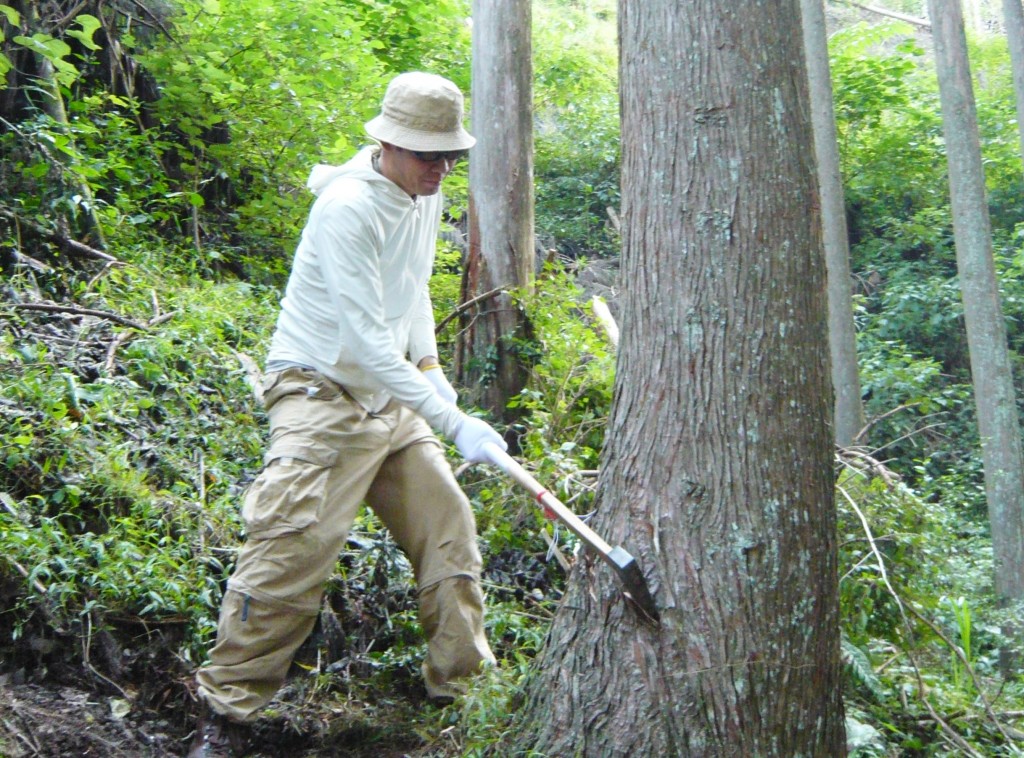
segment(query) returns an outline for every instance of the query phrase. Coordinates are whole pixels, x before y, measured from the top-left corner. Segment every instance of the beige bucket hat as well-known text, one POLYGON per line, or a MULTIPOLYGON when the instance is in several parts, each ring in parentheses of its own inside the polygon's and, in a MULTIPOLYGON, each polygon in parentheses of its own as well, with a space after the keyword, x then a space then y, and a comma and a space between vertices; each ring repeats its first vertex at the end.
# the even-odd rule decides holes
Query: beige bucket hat
POLYGON ((464 150, 473 146, 477 140, 463 128, 464 102, 462 93, 454 83, 440 76, 421 72, 408 72, 396 76, 389 84, 384 97, 380 114, 365 124, 366 132, 377 141, 416 151, 445 151, 464 150))

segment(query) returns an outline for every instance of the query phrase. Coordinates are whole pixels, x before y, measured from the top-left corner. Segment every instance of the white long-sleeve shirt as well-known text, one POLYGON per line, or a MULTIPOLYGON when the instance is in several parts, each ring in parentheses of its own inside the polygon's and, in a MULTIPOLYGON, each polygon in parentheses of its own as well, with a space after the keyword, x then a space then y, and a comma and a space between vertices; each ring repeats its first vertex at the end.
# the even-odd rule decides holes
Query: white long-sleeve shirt
POLYGON ((371 167, 374 148, 366 148, 342 166, 315 166, 306 185, 317 195, 297 249, 268 356, 268 368, 283 365, 308 365, 343 386, 354 399, 371 412, 379 411, 391 398, 419 412, 431 426, 452 438, 463 416, 456 406, 441 399, 415 366, 423 356, 437 355, 432 306, 428 292, 442 207, 441 193, 415 199, 371 167))

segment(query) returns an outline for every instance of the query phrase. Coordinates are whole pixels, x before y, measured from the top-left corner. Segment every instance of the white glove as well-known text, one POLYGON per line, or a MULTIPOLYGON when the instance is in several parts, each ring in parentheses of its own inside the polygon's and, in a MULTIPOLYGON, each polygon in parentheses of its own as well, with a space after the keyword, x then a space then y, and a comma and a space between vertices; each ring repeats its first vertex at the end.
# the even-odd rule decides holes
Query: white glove
POLYGON ((478 418, 465 415, 454 439, 457 448, 465 460, 472 463, 487 463, 492 461, 486 451, 485 444, 489 442, 496 444, 503 450, 507 450, 507 444, 502 438, 489 424, 478 418))
POLYGON ((454 404, 457 402, 458 396, 456 391, 449 382, 440 366, 434 366, 423 371, 423 376, 430 381, 434 387, 437 394, 445 401, 454 404))

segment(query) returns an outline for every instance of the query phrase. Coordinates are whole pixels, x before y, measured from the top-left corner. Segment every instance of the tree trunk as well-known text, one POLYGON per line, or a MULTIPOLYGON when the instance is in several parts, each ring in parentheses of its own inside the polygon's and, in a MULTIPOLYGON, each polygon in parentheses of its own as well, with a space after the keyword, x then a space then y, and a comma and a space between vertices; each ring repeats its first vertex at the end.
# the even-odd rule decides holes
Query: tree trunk
POLYGON ((815 148, 820 195, 824 245, 827 268, 829 316, 829 342, 832 365, 832 381, 835 394, 834 426, 836 443, 841 446, 852 445, 865 425, 858 368, 857 348, 852 301, 848 235, 828 56, 826 27, 823 0, 801 0, 801 6, 815 148))
POLYGON ((473 1, 472 125, 478 143, 471 152, 469 253, 464 269, 463 302, 495 289, 506 291, 484 300, 464 315, 457 359, 460 382, 477 390, 469 398, 498 417, 505 417, 507 401, 524 388, 528 371, 516 354, 514 338, 523 336, 526 327, 524 315, 514 304, 507 290, 529 286, 534 270, 532 72, 531 55, 531 3, 527 0, 510 0, 500 3, 473 1))
MULTIPOLYGON (((55 164, 54 168, 60 171, 62 183, 72 185, 68 188, 75 191, 82 197, 80 204, 83 231, 91 236, 90 241, 94 246, 102 249, 106 247, 106 239, 99 216, 96 211, 96 204, 90 185, 76 173, 75 160, 64 151, 53 151, 50 156, 55 164)), ((33 56, 36 66, 36 89, 42 96, 38 106, 53 122, 58 130, 69 139, 70 145, 74 147, 74 137, 53 63, 41 54, 35 52, 33 56)), ((40 22, 37 4, 19 0, 15 6, 28 28, 26 34, 30 35, 39 29, 40 22)), ((66 216, 65 221, 68 228, 73 228, 72 218, 66 216)))
POLYGON ((518 746, 554 756, 839 756, 844 754, 838 621, 831 387, 827 339, 827 298, 798 1, 681 4, 671 0, 622 0, 619 4, 624 220, 622 330, 613 406, 602 465, 595 530, 629 550, 643 567, 661 610, 660 626, 645 624, 623 601, 607 570, 584 557, 577 562, 528 692, 518 746))
POLYGON ((965 28, 969 29, 972 34, 976 36, 982 33, 984 28, 982 17, 982 12, 980 0, 961 0, 961 8, 965 24, 965 28))
POLYGON ((1007 37, 1011 63, 1013 84, 1015 94, 1018 131, 1022 161, 1024 163, 1024 10, 1021 0, 1003 0, 1005 30, 1007 37))
MULTIPOLYGON (((929 0, 947 155, 956 252, 970 356, 995 563, 995 587, 998 598, 1005 607, 1024 601, 1024 456, 1004 321, 992 252, 991 235, 978 128, 962 15, 958 0, 929 0)), ((1024 635, 1018 624, 1006 628, 1020 643, 1024 635)), ((1004 670, 1013 665, 1013 655, 1003 651, 1004 670)))

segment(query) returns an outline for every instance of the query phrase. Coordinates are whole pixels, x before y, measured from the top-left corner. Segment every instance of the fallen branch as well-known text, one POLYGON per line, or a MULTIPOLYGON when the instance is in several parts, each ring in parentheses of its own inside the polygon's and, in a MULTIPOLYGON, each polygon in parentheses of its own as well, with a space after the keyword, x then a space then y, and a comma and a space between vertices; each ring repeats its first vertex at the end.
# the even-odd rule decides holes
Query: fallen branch
POLYGON ((1010 737, 1004 730, 987 698, 984 696, 981 683, 973 667, 970 663, 961 647, 955 644, 930 620, 921 613, 911 604, 905 605, 915 617, 931 629, 954 653, 964 666, 965 669, 970 676, 976 691, 985 711, 1003 738, 1009 743, 1010 737))
POLYGON ((928 20, 915 17, 884 8, 864 4, 847 0, 846 4, 873 13, 905 22, 926 30, 931 31, 932 27, 928 20))
MULTIPOLYGON (((31 750, 31 755, 36 756, 42 756, 43 754, 41 747, 31 734, 31 730, 27 730, 22 727, 15 726, 12 722, 5 718, 2 723, 9 733, 13 734, 31 750)), ((18 711, 16 702, 13 709, 15 715, 23 725, 25 720, 18 711)))
POLYGON ((887 448, 895 445, 904 440, 912 438, 927 431, 940 428, 945 424, 939 423, 934 423, 913 430, 890 441, 884 445, 874 450, 872 455, 876 455, 881 451, 887 448))
POLYGON ((90 655, 93 632, 93 612, 89 611, 88 613, 84 614, 86 619, 86 633, 82 640, 83 661, 89 670, 98 678, 115 688, 122 696, 127 701, 131 702, 133 699, 121 686, 106 676, 93 666, 90 655))
POLYGON ((883 414, 869 421, 854 437, 854 444, 863 439, 871 428, 878 423, 891 416, 903 410, 915 407, 918 403, 910 403, 902 405, 890 410, 883 414))
POLYGON ((53 243, 66 252, 98 258, 119 265, 124 265, 120 260, 109 254, 86 244, 70 238, 48 229, 5 208, 0 207, 0 218, 8 219, 20 227, 27 228, 36 236, 53 243))
POLYGON ((263 376, 259 366, 251 357, 243 353, 232 350, 246 374, 246 381, 249 385, 256 401, 262 403, 263 399, 263 391, 262 384, 263 376))
POLYGON ((901 476, 887 467, 874 456, 854 447, 845 447, 839 449, 837 456, 842 463, 858 471, 862 471, 866 468, 871 474, 879 477, 891 488, 901 481, 901 476))
POLYGON ((613 347, 617 348, 619 343, 619 328, 604 299, 598 296, 594 296, 592 300, 592 311, 602 326, 609 341, 613 347))
POLYGON ((11 565, 27 580, 31 582, 33 586, 40 595, 46 595, 48 591, 47 587, 40 582, 37 578, 33 579, 27 569, 18 562, 9 556, 7 558, 11 565))
POLYGON ((540 533, 548 548, 548 554, 553 555, 562 568, 567 573, 570 571, 572 566, 558 546, 553 537, 549 535, 546 529, 541 529, 540 533))
MULTIPOLYGON (((908 640, 913 637, 913 628, 907 615, 908 610, 918 619, 924 620, 920 613, 913 607, 905 603, 890 582, 883 557, 878 549, 876 542, 866 517, 855 501, 841 486, 837 490, 843 495, 860 520, 871 551, 875 558, 879 574, 885 587, 895 602, 908 635, 908 640)), ((937 713, 928 698, 922 674, 915 657, 909 650, 904 650, 915 674, 920 702, 924 704, 932 719, 939 727, 945 737, 951 741, 967 755, 978 758, 985 758, 937 713)), ((982 695, 980 687, 972 669, 956 646, 950 646, 960 655, 966 668, 970 671, 979 695, 985 703, 986 713, 991 714, 991 708, 982 695)), ((995 720, 999 733, 1006 737, 1001 725, 995 720)), ((934 624, 924 621, 928 626, 935 630, 934 624)), ((940 632, 940 638, 949 642, 940 632)))
POLYGON ((37 303, 15 303, 10 306, 16 309, 58 313, 67 313, 80 316, 91 316, 106 319, 142 331, 147 331, 147 327, 123 316, 99 310, 53 304, 37 303))
POLYGON ((92 277, 91 277, 86 286, 84 292, 87 293, 92 292, 95 285, 110 269, 116 266, 123 265, 116 261, 109 261, 102 267, 103 268, 92 277))
MULTIPOLYGON (((43 596, 47 595, 49 589, 37 578, 33 578, 28 570, 8 554, 7 558, 11 565, 27 580, 31 582, 38 593, 43 596)), ((20 520, 22 518, 12 497, 6 492, 0 492, 0 502, 9 513, 15 518, 20 520)))
MULTIPOLYGON (((135 336, 134 332, 126 331, 119 334, 111 342, 108 348, 104 365, 104 371, 108 376, 113 372, 116 353, 118 349, 135 336)), ((156 317, 147 322, 145 326, 141 327, 141 331, 148 331, 153 327, 168 321, 179 313, 176 310, 156 317)))
POLYGON ((619 215, 615 208, 611 207, 607 207, 606 212, 612 227, 617 234, 621 234, 621 223, 619 215))
POLYGON ((435 326, 435 333, 439 333, 448 323, 461 314, 479 303, 505 291, 503 287, 498 287, 477 296, 459 305, 453 312, 449 314, 435 326))

